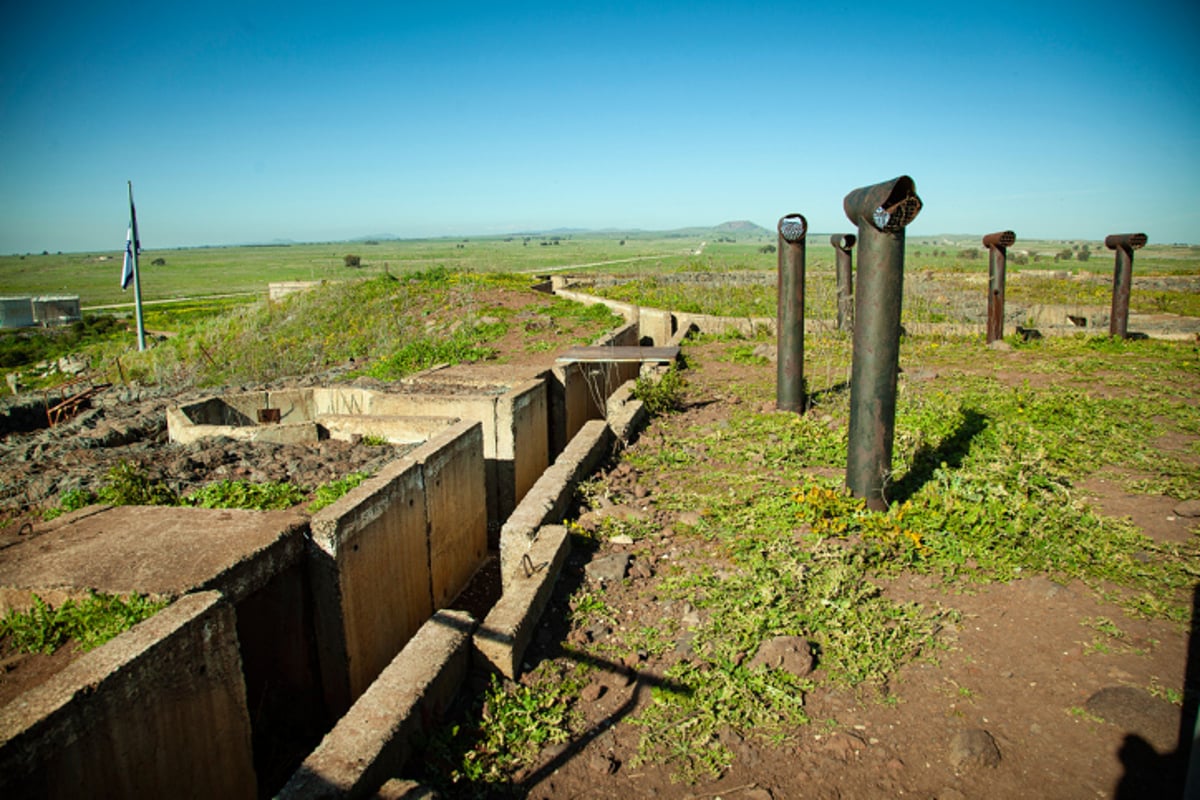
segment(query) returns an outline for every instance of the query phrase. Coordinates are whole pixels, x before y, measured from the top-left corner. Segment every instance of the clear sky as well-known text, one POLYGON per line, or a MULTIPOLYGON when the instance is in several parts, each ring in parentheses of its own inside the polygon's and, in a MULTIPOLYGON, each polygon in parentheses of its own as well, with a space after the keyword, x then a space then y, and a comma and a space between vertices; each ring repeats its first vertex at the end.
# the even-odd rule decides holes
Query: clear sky
POLYGON ((784 213, 802 212, 815 232, 851 231, 841 200, 851 189, 908 173, 926 205, 909 236, 1013 229, 1019 238, 1101 238, 1108 233, 1145 231, 1152 242, 1200 242, 1200 8, 1196 0, 987 2, 663 2, 444 3, 68 2, 9 4, 0 36, 0 253, 122 249, 127 221, 126 180, 133 182, 143 245, 147 248, 297 240, 322 241, 387 234, 405 237, 501 233, 567 227, 664 229, 748 219, 771 229, 784 213))

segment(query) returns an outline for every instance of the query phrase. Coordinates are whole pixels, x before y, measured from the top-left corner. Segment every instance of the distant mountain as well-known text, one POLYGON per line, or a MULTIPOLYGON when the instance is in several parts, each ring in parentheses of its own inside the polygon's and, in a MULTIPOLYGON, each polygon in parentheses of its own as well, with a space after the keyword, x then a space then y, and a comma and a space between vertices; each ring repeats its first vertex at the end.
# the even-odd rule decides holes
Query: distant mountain
POLYGON ((716 232, 733 233, 762 236, 770 236, 773 232, 750 221, 746 220, 739 220, 725 222, 718 225, 713 228, 716 232))

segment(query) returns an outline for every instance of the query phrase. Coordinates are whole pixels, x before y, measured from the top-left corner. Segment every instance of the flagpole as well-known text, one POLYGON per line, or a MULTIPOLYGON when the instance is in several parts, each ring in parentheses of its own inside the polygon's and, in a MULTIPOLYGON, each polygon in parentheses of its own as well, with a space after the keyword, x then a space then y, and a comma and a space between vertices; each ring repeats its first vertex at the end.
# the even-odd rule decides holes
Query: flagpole
POLYGON ((140 285, 140 276, 138 266, 138 252, 140 248, 140 242, 138 234, 135 208, 134 204, 131 181, 127 181, 129 194, 130 214, 132 237, 131 259, 135 297, 135 301, 138 349, 143 352, 146 348, 142 300, 140 285))

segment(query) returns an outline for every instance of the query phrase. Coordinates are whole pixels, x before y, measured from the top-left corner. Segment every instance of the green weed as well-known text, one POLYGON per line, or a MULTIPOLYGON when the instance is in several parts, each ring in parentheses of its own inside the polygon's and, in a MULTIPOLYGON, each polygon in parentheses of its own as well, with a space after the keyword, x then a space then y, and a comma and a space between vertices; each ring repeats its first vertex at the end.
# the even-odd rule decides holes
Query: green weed
POLYGON ((579 725, 579 716, 573 707, 586 671, 583 667, 563 667, 554 662, 544 662, 520 683, 507 683, 494 676, 480 703, 472 707, 464 721, 445 728, 436 735, 427 756, 427 780, 446 789, 454 786, 457 796, 491 797, 517 795, 520 789, 510 783, 511 775, 534 762, 545 747, 566 742, 579 725))
POLYGON ((314 493, 314 497, 307 507, 309 512, 315 512, 331 504, 359 485, 371 475, 365 472, 354 472, 347 476, 318 487, 314 493))
POLYGON ((161 505, 168 506, 177 505, 179 501, 178 495, 163 482, 151 479, 144 470, 132 463, 123 460, 118 464, 111 468, 106 475, 106 480, 96 493, 96 501, 111 505, 161 505))
POLYGON ((643 375, 636 380, 633 397, 643 402, 647 412, 654 416, 671 413, 680 409, 683 401, 683 394, 687 384, 676 366, 672 366, 656 378, 643 375))
POLYGON ((204 508, 267 510, 280 510, 290 508, 304 501, 307 492, 289 483, 272 482, 257 484, 244 481, 223 480, 206 485, 190 493, 182 498, 182 505, 204 508))
POLYGON ((76 641, 84 651, 94 649, 141 621, 152 616, 167 605, 168 601, 153 601, 142 595, 131 595, 125 598, 92 592, 88 597, 80 601, 68 600, 56 608, 50 607, 35 593, 31 610, 23 612, 11 608, 0 620, 0 636, 6 637, 17 650, 32 653, 52 653, 69 641, 76 641))

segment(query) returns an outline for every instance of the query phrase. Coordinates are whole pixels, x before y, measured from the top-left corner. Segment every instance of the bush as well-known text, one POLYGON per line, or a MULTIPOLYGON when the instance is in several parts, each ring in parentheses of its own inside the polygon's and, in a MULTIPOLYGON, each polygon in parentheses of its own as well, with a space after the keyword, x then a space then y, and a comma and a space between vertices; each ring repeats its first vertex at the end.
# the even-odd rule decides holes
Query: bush
POLYGON ((361 257, 353 254, 348 254, 344 256, 344 265, 347 267, 351 267, 356 268, 361 266, 361 257))
POLYGON ((633 393, 634 398, 642 401, 647 412, 653 416, 673 412, 682 409, 683 393, 686 383, 676 366, 672 365, 658 380, 648 376, 641 376, 637 379, 633 393))

